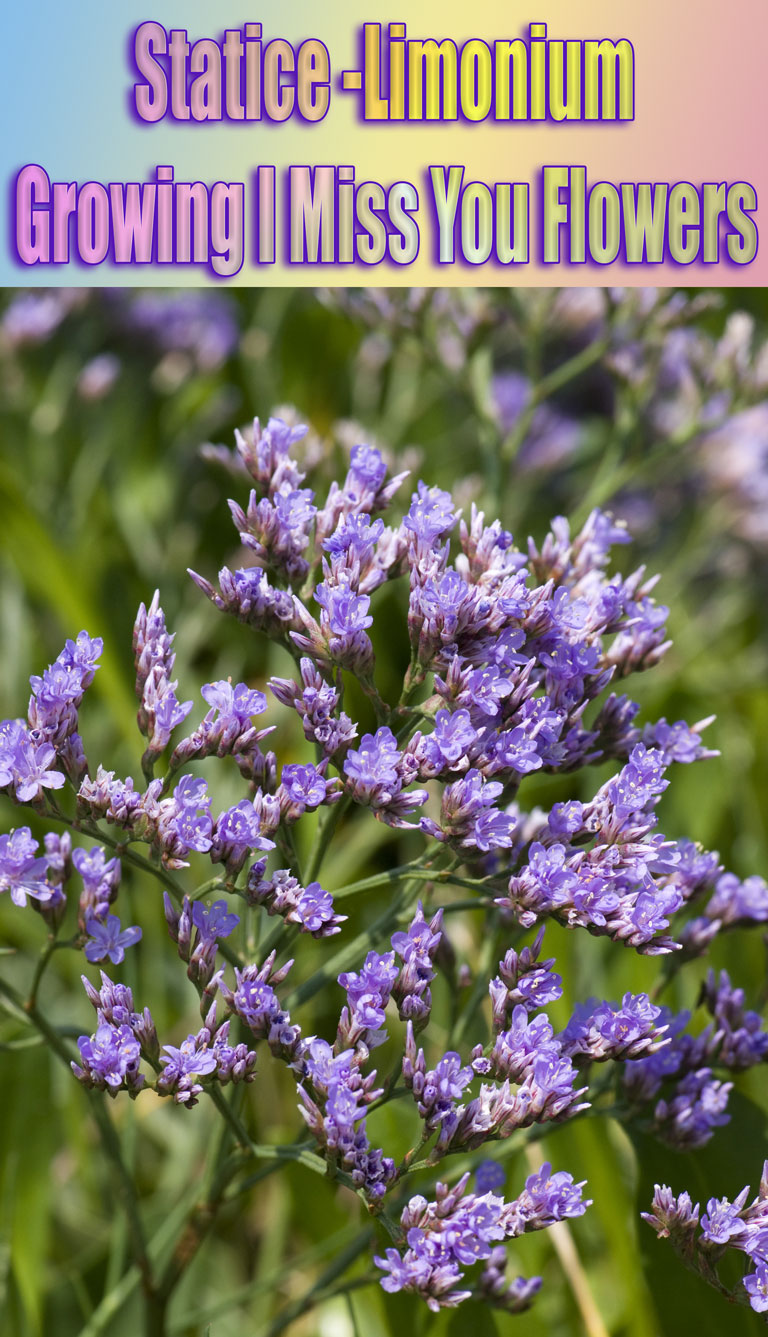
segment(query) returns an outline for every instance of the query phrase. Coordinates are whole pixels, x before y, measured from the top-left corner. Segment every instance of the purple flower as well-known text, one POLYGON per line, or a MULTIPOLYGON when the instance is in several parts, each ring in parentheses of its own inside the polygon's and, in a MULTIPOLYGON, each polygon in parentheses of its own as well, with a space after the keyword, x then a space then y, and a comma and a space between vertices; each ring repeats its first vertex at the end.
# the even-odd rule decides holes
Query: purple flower
POLYGON ((746 1228, 740 1214, 746 1192, 742 1196, 742 1201, 733 1203, 726 1199, 710 1199, 707 1204, 707 1211, 701 1217, 701 1228, 704 1238, 715 1244, 726 1244, 735 1237, 743 1234, 746 1228))
POLYGON ((136 944, 142 937, 141 927, 130 927, 122 931, 120 919, 114 915, 108 915, 104 923, 92 915, 86 918, 86 930, 90 938, 84 949, 86 957, 90 962, 102 961, 106 956, 114 965, 123 962, 126 949, 136 944))
POLYGON ((281 786, 286 814, 290 820, 294 820, 307 810, 311 811, 327 801, 329 796, 334 797, 334 791, 321 770, 311 764, 303 765, 289 764, 283 767, 281 778, 281 786))
POLYGON ((43 857, 35 857, 39 842, 33 839, 29 826, 13 830, 9 835, 0 835, 0 892, 9 891, 14 904, 22 907, 26 905, 28 895, 41 902, 48 901, 53 893, 53 887, 46 878, 47 860, 43 857))
POLYGON ((316 936, 330 936, 340 931, 340 926, 347 916, 339 916, 334 912, 332 896, 316 882, 312 882, 304 889, 297 902, 294 913, 296 921, 308 932, 316 936))
POLYGON ((262 796, 259 791, 254 800, 245 799, 219 815, 213 828, 210 844, 210 857, 212 862, 223 862, 226 866, 229 877, 234 878, 243 866, 250 851, 266 851, 275 848, 274 841, 262 834, 264 830, 274 830, 280 819, 278 800, 272 796, 262 796))
POLYGON ((356 736, 357 729, 347 715, 340 711, 337 719, 335 714, 340 700, 339 692, 327 683, 311 659, 305 657, 299 661, 303 687, 289 679, 272 678, 269 684, 274 694, 281 703, 295 709, 301 718, 306 739, 319 745, 328 757, 356 736))
POLYGON ((451 494, 437 487, 429 488, 424 482, 419 482, 417 492, 413 494, 411 506, 403 522, 404 528, 410 532, 415 538, 428 544, 432 544, 453 528, 458 518, 451 494))
POLYGON ((229 912, 226 901, 220 899, 207 906, 200 901, 193 901, 191 908, 191 914, 192 922, 198 930, 201 939, 211 942, 228 937, 234 930, 240 922, 239 915, 229 912))
POLYGON ((78 1039, 82 1066, 72 1063, 73 1072, 84 1085, 108 1090, 112 1094, 123 1085, 134 1093, 140 1088, 144 1080, 138 1070, 141 1054, 139 1042, 127 1024, 113 1025, 105 1021, 98 1026, 96 1033, 92 1037, 82 1036, 78 1039))
POLYGON ((389 726, 383 726, 373 735, 363 735, 359 749, 350 749, 347 753, 343 768, 346 778, 346 788, 356 802, 370 806, 375 814, 390 825, 406 826, 405 816, 427 801, 428 793, 424 789, 403 793, 403 788, 416 774, 418 764, 413 754, 400 752, 395 738, 389 726))
POLYGON ((755 1272, 747 1274, 743 1279, 743 1283, 748 1295, 751 1308, 756 1312, 761 1313, 768 1311, 768 1263, 758 1262, 755 1272))
POLYGON ((519 1201, 519 1208, 528 1229, 540 1229, 557 1221, 582 1215, 591 1202, 582 1198, 583 1183, 575 1183, 571 1175, 563 1171, 552 1173, 551 1163, 544 1163, 540 1170, 526 1179, 525 1190, 519 1201))

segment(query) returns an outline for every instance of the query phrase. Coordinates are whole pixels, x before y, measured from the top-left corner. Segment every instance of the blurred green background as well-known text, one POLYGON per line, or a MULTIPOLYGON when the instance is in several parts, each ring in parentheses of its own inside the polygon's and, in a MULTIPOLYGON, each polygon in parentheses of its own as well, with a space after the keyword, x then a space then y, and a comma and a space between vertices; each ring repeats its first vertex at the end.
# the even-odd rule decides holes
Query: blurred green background
MULTIPOLYGON (((723 291, 702 302, 695 294, 612 294, 581 305, 550 290, 534 293, 303 292, 158 293, 3 293, 0 305, 0 716, 24 714, 30 673, 40 672, 81 627, 105 639, 105 654, 82 714, 87 755, 123 775, 139 772, 130 636, 137 607, 158 587, 176 644, 180 699, 196 698, 202 683, 228 675, 256 686, 291 667, 287 656, 214 610, 184 573, 189 566, 209 578, 238 552, 225 498, 247 498, 247 486, 198 450, 204 442, 231 444, 234 428, 284 408, 312 425, 313 487, 343 475, 350 444, 371 440, 423 477, 502 517, 520 543, 543 536, 554 513, 585 517, 592 504, 608 505, 626 518, 635 542, 617 553, 624 574, 643 562, 663 576, 656 595, 669 606, 673 647, 661 667, 629 684, 646 720, 717 717, 705 738, 721 757, 676 771, 660 810, 664 833, 697 839, 740 876, 768 872, 768 629, 765 615, 768 562, 768 429, 762 417, 767 292, 723 291)), ((468 1307, 434 1318, 417 1302, 369 1287, 324 1303, 289 1331, 326 1337, 519 1332, 529 1337, 668 1337, 689 1325, 703 1336, 758 1332, 762 1320, 728 1305, 685 1270, 638 1218, 659 1179, 704 1200, 756 1186, 767 1149, 768 1084, 761 1069, 739 1078, 732 1120, 701 1154, 675 1155, 617 1125, 587 1119, 555 1131, 542 1144, 555 1165, 586 1179, 596 1206, 570 1230, 596 1317, 589 1321, 546 1231, 511 1251, 520 1273, 545 1278, 535 1309, 517 1320, 468 1307)), ((0 1026, 0 1312, 12 1337, 131 1337, 141 1324, 127 1241, 78 1084, 9 1017, 0 1026)), ((356 1202, 293 1165, 226 1209, 175 1296, 170 1332, 256 1337, 358 1234, 356 1202)), ((109 1106, 137 1175, 149 1230, 162 1254, 189 1200, 214 1121, 206 1102, 190 1113, 148 1097, 109 1106)), ((144 941, 121 974, 175 1044, 194 1026, 195 999, 166 935, 156 883, 126 874, 120 896, 123 920, 144 925, 144 941)), ((562 1025, 574 1000, 650 988, 658 967, 632 953, 553 928, 546 939, 568 987, 552 1018, 562 1025)), ((765 944, 755 932, 733 934, 680 975, 667 1002, 691 1007, 708 964, 727 968, 754 1005, 766 1000, 765 944)), ((350 823, 321 880, 331 889, 409 858, 410 840, 362 817, 350 823)), ((260 1140, 290 1141, 299 1129, 291 1078, 264 1058, 249 1099, 260 1140)), ((78 980, 82 958, 62 951, 46 980, 42 1004, 78 1034, 93 1022, 78 980)), ((402 588, 387 590, 377 608, 376 641, 383 694, 407 664, 402 588)), ((2 966, 23 985, 45 934, 38 916, 1 904, 0 939, 19 953, 2 966)), ((377 916, 371 897, 333 944, 302 941, 294 974, 298 982, 377 916)), ((604 776, 597 768, 570 781, 533 778, 523 788, 524 803, 593 793, 604 776)), ((372 1141, 399 1149, 412 1128, 399 1102, 371 1122, 372 1141)), ((331 1036, 342 994, 335 986, 298 1019, 331 1036)), ((272 702, 279 760, 304 760, 304 742, 272 702)), ((222 804, 240 798, 236 770, 206 771, 222 804)), ((509 1161, 509 1193, 517 1193, 529 1168, 522 1153, 509 1161)), ((472 926, 455 924, 455 945, 470 959, 477 945, 472 926)), ((21 823, 19 812, 3 800, 3 831, 21 823)), ((445 985, 435 1008, 437 1040, 448 1003, 445 985)))

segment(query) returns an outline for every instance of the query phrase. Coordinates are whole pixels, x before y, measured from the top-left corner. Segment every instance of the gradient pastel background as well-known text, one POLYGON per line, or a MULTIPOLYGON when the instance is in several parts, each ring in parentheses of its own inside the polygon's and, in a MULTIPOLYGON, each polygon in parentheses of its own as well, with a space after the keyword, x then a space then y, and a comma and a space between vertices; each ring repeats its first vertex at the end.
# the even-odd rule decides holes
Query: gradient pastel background
POLYGON ((633 266, 539 266, 535 246, 528 266, 434 265, 434 226, 425 208, 424 171, 429 163, 465 164, 465 180, 536 181, 542 164, 587 164, 589 181, 750 182, 758 193, 757 226, 761 230, 761 204, 768 199, 768 158, 764 145, 768 92, 764 66, 768 13, 763 0, 735 0, 731 3, 649 0, 638 8, 618 0, 539 0, 531 4, 490 2, 469 8, 441 0, 423 0, 417 5, 355 4, 342 0, 326 10, 302 0, 286 5, 209 4, 199 0, 160 0, 155 7, 129 0, 116 9, 88 0, 65 6, 41 0, 33 21, 21 6, 8 7, 4 16, 2 177, 4 198, 0 278, 1 284, 219 284, 204 266, 22 266, 12 258, 10 186, 21 165, 39 162, 53 180, 147 181, 157 164, 174 164, 177 180, 246 181, 246 230, 252 217, 249 176, 258 164, 354 163, 358 179, 411 180, 420 190, 421 252, 412 266, 253 266, 248 235, 244 268, 230 283, 302 286, 323 283, 376 285, 593 283, 758 285, 768 283, 768 235, 752 264, 633 266), (265 37, 320 37, 329 47, 333 72, 356 67, 356 34, 364 21, 407 21, 409 37, 493 38, 522 36, 531 21, 547 21, 550 38, 627 37, 635 45, 636 118, 633 124, 543 125, 481 123, 366 125, 356 120, 356 98, 336 93, 325 121, 313 126, 291 120, 281 125, 138 123, 128 112, 133 77, 129 51, 134 27, 149 17, 169 27, 186 27, 192 40, 260 19, 265 37))

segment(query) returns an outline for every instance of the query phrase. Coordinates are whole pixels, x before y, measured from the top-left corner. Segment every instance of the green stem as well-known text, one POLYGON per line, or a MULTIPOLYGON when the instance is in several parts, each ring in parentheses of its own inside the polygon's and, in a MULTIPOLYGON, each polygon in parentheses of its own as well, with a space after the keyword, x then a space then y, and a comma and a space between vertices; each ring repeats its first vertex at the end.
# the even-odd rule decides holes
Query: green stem
MULTIPOLYGON (((104 1103, 103 1092, 85 1090, 85 1092, 105 1153, 113 1167, 131 1235, 135 1260, 142 1278, 146 1296, 154 1294, 154 1285, 144 1232, 139 1210, 135 1186, 123 1159, 119 1139, 104 1103)), ((0 990, 27 1014, 30 1021, 43 1036, 59 1059, 69 1068, 73 1057, 72 1052, 58 1033, 40 1013, 34 1004, 25 1003, 20 994, 4 980, 0 979, 0 990)))
MULTIPOLYGON (((347 885, 332 893, 335 902, 356 894, 407 879, 453 885, 473 889, 487 888, 489 884, 487 879, 476 879, 462 878, 448 870, 430 870, 423 867, 421 859, 410 864, 402 865, 347 885)), ((467 902, 468 905, 483 904, 479 900, 475 902, 467 902)))
POLYGON ((30 989, 26 1007, 30 1009, 36 1006, 38 992, 45 971, 55 951, 61 948, 72 947, 78 942, 82 941, 79 935, 65 941, 58 941, 52 933, 40 953, 30 989))
MULTIPOLYGON (((261 1330, 259 1337, 278 1337, 290 1324, 336 1292, 330 1289, 334 1283, 360 1255, 368 1246, 373 1235, 372 1227, 368 1227, 345 1249, 337 1257, 306 1292, 288 1305, 269 1325, 261 1330)), ((366 1285, 369 1278, 365 1278, 366 1285)))
POLYGON ((350 795, 346 794, 331 807, 325 810, 325 816, 320 825, 304 871, 305 885, 316 879, 329 843, 342 814, 346 811, 352 801, 350 795))
POLYGON ((228 1104, 219 1088, 211 1086, 207 1093, 232 1130, 239 1145, 257 1160, 272 1159, 278 1162, 296 1161, 316 1173, 325 1177, 327 1171, 326 1162, 310 1149, 313 1143, 290 1144, 286 1146, 278 1146, 254 1143, 243 1123, 228 1104))

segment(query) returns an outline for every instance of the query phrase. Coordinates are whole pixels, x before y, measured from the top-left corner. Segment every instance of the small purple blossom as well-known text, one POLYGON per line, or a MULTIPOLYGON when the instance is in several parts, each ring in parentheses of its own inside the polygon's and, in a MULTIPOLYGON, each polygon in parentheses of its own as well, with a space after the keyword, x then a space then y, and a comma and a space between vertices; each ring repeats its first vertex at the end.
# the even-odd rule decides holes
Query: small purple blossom
POLYGON ((86 957, 90 962, 98 962, 107 958, 114 964, 119 964, 123 961, 126 949, 136 944, 142 938, 142 928, 134 926, 121 931, 120 917, 111 914, 106 916, 106 921, 101 921, 91 914, 87 917, 85 927, 89 937, 84 949, 86 957))

